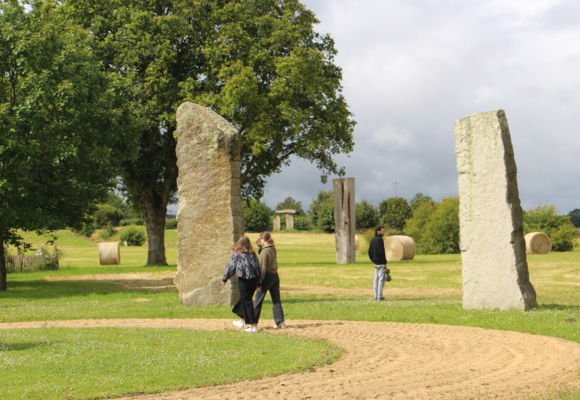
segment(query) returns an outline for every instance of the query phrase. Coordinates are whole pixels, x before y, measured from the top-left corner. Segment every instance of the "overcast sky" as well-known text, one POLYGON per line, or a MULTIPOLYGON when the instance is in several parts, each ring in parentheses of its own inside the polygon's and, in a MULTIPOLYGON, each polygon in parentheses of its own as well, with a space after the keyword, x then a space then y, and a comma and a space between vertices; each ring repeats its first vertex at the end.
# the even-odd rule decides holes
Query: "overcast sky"
MULTIPOLYGON (((397 195, 410 199, 419 192, 438 200, 457 195, 457 175, 455 162, 453 123, 457 119, 473 113, 501 109, 506 111, 514 146, 522 205, 526 210, 542 204, 555 204, 562 215, 580 206, 580 158, 580 0, 301 0, 321 20, 317 32, 331 34, 339 53, 335 62, 343 69, 343 92, 357 123, 354 134, 355 150, 349 155, 335 158, 346 168, 347 176, 356 178, 356 201, 366 200, 376 205, 382 200, 397 195)), ((320 182, 320 172, 308 162, 296 160, 280 173, 269 178, 263 201, 272 208, 289 195, 300 201, 306 210, 320 190, 332 190, 332 176, 326 185, 320 182)))

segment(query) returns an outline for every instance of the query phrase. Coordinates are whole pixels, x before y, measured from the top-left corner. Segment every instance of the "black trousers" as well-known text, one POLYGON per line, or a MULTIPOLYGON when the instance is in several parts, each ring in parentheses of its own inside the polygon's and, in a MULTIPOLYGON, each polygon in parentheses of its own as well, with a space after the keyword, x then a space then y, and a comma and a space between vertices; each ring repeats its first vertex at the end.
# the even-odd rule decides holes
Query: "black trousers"
POLYGON ((267 293, 269 290, 273 305, 273 315, 276 325, 284 321, 284 315, 281 303, 280 290, 280 284, 279 275, 276 273, 266 273, 261 286, 261 290, 256 291, 256 297, 254 301, 254 309, 257 321, 259 321, 262 305, 267 293))
POLYGON ((238 278, 238 285, 240 294, 240 298, 233 308, 232 312, 233 312, 241 318, 244 319, 245 323, 252 325, 257 324, 257 318, 256 318, 253 306, 252 299, 253 296, 258 284, 258 278, 250 279, 246 279, 238 278))

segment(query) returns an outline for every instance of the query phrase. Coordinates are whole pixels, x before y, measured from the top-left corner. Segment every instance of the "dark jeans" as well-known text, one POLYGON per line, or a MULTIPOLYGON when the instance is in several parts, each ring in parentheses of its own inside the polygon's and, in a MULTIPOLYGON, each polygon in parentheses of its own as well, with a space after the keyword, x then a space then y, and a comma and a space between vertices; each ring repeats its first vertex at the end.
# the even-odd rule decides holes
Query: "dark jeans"
POLYGON ((252 325, 257 324, 257 318, 256 318, 252 302, 252 298, 257 287, 258 283, 258 278, 250 279, 248 280, 239 278, 238 282, 240 297, 239 301, 234 306, 232 311, 245 321, 246 324, 252 325))
POLYGON ((269 290, 273 305, 273 315, 276 325, 284 321, 284 315, 281 303, 280 292, 280 281, 277 273, 266 273, 261 286, 261 290, 256 291, 256 297, 254 301, 254 309, 257 321, 259 320, 263 301, 267 292, 268 292, 269 290))

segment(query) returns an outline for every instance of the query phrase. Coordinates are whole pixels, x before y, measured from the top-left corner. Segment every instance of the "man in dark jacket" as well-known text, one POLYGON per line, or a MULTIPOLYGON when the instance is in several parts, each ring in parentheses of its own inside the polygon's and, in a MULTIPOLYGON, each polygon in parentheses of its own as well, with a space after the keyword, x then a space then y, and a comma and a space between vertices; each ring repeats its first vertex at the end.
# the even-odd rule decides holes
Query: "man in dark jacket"
POLYGON ((382 301, 386 300, 383 296, 383 290, 385 279, 385 273, 387 261, 386 258, 383 237, 385 232, 384 227, 379 225, 375 229, 375 236, 370 243, 368 253, 370 259, 373 263, 375 268, 374 279, 374 292, 375 300, 382 301))

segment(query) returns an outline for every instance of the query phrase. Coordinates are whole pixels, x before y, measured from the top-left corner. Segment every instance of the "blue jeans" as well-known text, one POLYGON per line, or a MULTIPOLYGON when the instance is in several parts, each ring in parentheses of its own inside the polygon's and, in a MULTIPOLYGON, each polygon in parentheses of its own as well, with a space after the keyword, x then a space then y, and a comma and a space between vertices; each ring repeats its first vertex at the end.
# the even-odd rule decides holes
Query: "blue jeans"
POLYGON ((385 266, 383 265, 375 265, 374 282, 374 295, 376 300, 382 299, 383 297, 383 290, 385 279, 385 266))

